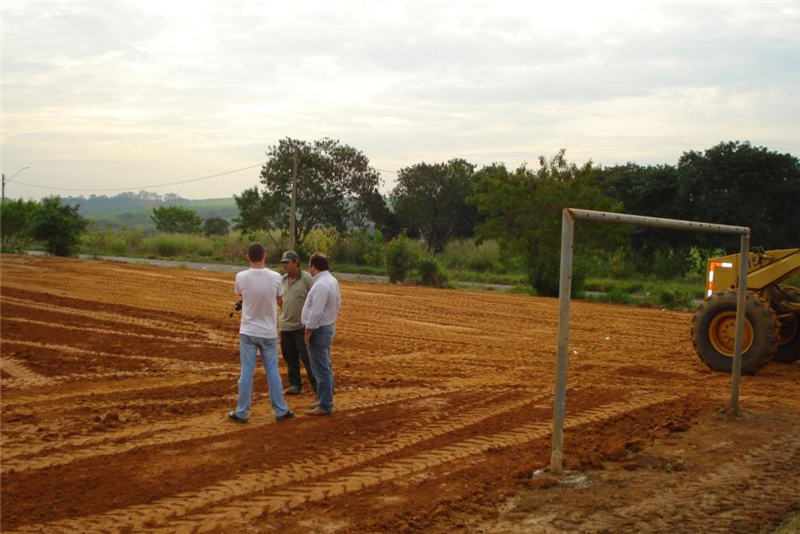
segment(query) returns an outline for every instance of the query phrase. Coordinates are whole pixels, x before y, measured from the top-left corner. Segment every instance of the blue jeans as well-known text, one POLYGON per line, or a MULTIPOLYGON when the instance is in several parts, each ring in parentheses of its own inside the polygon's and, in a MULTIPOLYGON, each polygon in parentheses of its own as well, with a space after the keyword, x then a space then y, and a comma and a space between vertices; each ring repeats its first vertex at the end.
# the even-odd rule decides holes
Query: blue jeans
POLYGON ((317 396, 320 408, 328 412, 333 412, 334 377, 331 365, 331 347, 335 334, 335 324, 323 326, 314 330, 311 335, 308 350, 312 371, 317 383, 317 396))
POLYGON ((277 338, 271 339, 261 338, 240 334, 240 350, 241 374, 238 383, 238 405, 236 411, 237 416, 244 419, 248 419, 252 398, 254 372, 255 372, 257 352, 260 352, 265 369, 269 388, 270 403, 277 417, 283 416, 289 411, 283 396, 281 379, 278 368, 277 338))

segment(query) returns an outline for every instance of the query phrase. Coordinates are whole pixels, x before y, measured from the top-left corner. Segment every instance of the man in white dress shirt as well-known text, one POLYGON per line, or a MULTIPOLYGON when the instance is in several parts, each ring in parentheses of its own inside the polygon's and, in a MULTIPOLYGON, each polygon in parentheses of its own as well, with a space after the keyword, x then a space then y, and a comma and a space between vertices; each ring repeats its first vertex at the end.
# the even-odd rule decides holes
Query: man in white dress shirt
POLYGON ((246 256, 250 263, 250 269, 237 273, 235 281, 235 293, 242 296, 242 315, 240 329, 240 350, 241 372, 238 384, 238 404, 236 410, 227 414, 230 420, 237 423, 247 423, 252 399, 253 377, 256 365, 257 352, 261 352, 261 357, 265 368, 269 389, 270 402, 277 422, 293 418, 293 412, 289 410, 283 396, 281 378, 278 370, 277 337, 277 306, 282 304, 282 280, 279 274, 265 267, 266 253, 261 243, 252 243, 248 248, 246 256))
POLYGON ((338 281, 329 273, 329 263, 327 257, 320 253, 316 253, 309 259, 309 272, 313 275, 314 283, 306 298, 301 317, 305 329, 304 340, 308 350, 312 371, 317 383, 317 403, 305 414, 316 416, 330 415, 333 411, 334 377, 331 364, 331 347, 335 332, 335 322, 339 314, 341 299, 338 281))

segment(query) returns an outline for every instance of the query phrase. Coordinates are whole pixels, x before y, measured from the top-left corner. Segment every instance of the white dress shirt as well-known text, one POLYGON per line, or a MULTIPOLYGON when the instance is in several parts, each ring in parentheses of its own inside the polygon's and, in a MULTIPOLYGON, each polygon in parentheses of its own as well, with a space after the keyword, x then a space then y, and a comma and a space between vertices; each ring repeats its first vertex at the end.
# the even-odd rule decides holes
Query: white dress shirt
POLYGON ((314 283, 306 298, 301 315, 302 323, 306 329, 314 330, 323 326, 334 324, 339 314, 341 299, 338 281, 327 271, 320 271, 314 277, 314 283))

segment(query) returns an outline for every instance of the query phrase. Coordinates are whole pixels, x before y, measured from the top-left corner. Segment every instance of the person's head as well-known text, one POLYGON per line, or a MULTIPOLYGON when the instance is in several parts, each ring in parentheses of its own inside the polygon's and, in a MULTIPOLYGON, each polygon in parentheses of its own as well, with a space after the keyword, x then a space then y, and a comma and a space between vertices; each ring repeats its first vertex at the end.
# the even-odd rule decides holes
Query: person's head
POLYGON ((285 251, 282 257, 281 262, 283 266, 285 272, 291 276, 296 276, 300 270, 299 257, 296 252, 292 251, 285 251))
POLYGON ((266 252, 262 244, 256 242, 252 242, 248 247, 246 255, 251 264, 263 264, 266 259, 266 252))
POLYGON ((316 273, 329 270, 329 265, 328 258, 323 254, 318 252, 313 254, 309 260, 309 269, 312 274, 316 274, 316 273))

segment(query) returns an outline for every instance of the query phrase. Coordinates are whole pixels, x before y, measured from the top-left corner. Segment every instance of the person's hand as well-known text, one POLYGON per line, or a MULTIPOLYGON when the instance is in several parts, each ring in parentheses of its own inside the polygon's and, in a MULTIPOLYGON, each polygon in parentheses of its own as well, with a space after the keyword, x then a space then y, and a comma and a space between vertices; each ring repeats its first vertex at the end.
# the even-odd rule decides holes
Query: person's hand
POLYGON ((307 346, 311 345, 310 344, 310 339, 312 331, 313 330, 307 329, 306 329, 304 333, 304 344, 307 346))

